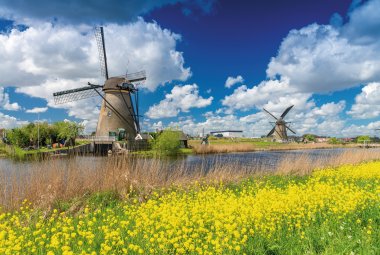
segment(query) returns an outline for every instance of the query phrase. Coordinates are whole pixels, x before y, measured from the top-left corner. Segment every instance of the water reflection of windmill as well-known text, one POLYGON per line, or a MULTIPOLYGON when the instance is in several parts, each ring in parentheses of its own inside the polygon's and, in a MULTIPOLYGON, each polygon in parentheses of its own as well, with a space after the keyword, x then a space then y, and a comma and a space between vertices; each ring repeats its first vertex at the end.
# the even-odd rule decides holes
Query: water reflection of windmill
POLYGON ((146 75, 144 71, 113 77, 108 77, 107 59, 105 47, 103 27, 95 28, 95 35, 99 52, 99 56, 101 65, 101 72, 105 79, 104 85, 97 85, 89 83, 87 86, 74 89, 53 93, 55 104, 61 104, 95 96, 99 96, 103 99, 98 119, 96 134, 97 137, 109 136, 110 133, 117 133, 119 129, 124 129, 127 137, 134 138, 140 131, 138 101, 138 93, 137 84, 146 80, 146 75))
POLYGON ((274 127, 272 129, 267 135, 267 137, 269 137, 273 135, 276 140, 287 141, 288 139, 287 133, 287 129, 293 133, 296 134, 292 129, 291 130, 287 124, 290 122, 286 122, 284 119, 285 117, 288 113, 293 107, 294 105, 291 106, 289 106, 282 114, 279 118, 276 117, 271 113, 265 109, 262 109, 266 112, 276 120, 274 123, 274 127))

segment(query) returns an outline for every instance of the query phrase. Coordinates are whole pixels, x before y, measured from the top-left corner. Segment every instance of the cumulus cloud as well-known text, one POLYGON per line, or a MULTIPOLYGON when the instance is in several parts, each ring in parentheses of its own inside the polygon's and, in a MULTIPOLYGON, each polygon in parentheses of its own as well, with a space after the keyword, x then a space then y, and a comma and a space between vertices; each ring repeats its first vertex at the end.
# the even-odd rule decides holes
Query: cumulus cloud
MULTIPOLYGON (((55 106, 52 100, 52 93, 59 91, 86 86, 87 82, 102 84, 104 79, 100 76, 98 54, 92 28, 80 26, 63 26, 44 23, 28 28, 22 31, 15 29, 6 34, 0 34, 0 54, 2 58, 2 65, 0 65, 0 73, 8 74, 0 77, 0 87, 11 86, 17 87, 16 92, 47 100, 49 107, 55 107, 67 109, 70 116, 87 120, 92 127, 96 126, 98 107, 100 100, 90 100, 55 106), (83 114, 83 109, 87 110, 83 114)), ((110 76, 119 75, 144 69, 147 74, 147 82, 138 86, 153 92, 158 86, 166 84, 174 80, 184 81, 191 76, 190 68, 184 66, 184 59, 181 52, 176 51, 176 44, 181 39, 180 35, 175 34, 168 30, 161 28, 158 24, 145 22, 141 19, 126 25, 111 24, 104 27, 109 70, 110 76)), ((17 108, 17 104, 13 104, 13 108, 17 108)))
POLYGON ((341 90, 366 83, 380 80, 380 45, 378 41, 380 38, 380 17, 377 12, 380 6, 380 0, 373 0, 365 3, 361 6, 351 12, 349 21, 345 24, 341 26, 324 25, 312 24, 298 30, 291 30, 287 36, 282 42, 277 56, 271 59, 267 69, 267 75, 272 78, 278 76, 287 77, 292 85, 300 92, 325 92, 341 90))
MULTIPOLYGON (((204 130, 206 134, 211 131, 232 129, 235 130, 242 130, 245 137, 259 137, 268 133, 273 128, 272 118, 263 111, 259 111, 255 113, 246 115, 239 116, 235 114, 226 114, 209 111, 203 114, 204 120, 198 121, 191 116, 187 116, 180 118, 176 121, 169 122, 167 126, 181 129, 185 132, 194 135, 200 135, 204 130)), ((345 101, 329 102, 318 107, 313 104, 309 104, 307 108, 297 109, 292 109, 286 117, 286 121, 291 122, 288 124, 299 136, 307 133, 312 133, 320 135, 337 136, 341 136, 346 123, 339 115, 345 110, 345 101)), ((274 108, 268 108, 269 111, 276 115, 280 115, 285 109, 277 110, 275 106, 274 108)), ((157 123, 150 124, 149 120, 145 125, 151 130, 155 130, 157 123)))
POLYGON ((15 117, 9 115, 3 114, 5 113, 0 112, 0 128, 7 128, 5 129, 13 128, 17 126, 23 125, 28 123, 28 121, 24 121, 20 120, 15 117))
POLYGON ((380 121, 376 121, 374 122, 370 122, 369 124, 365 125, 358 125, 352 124, 344 128, 343 128, 342 132, 343 136, 348 137, 353 137, 357 136, 362 135, 379 136, 379 131, 375 129, 379 129, 380 127, 380 121))
MULTIPOLYGON (((346 107, 345 101, 327 103, 317 108, 312 98, 313 94, 341 90, 365 83, 371 83, 364 87, 362 93, 356 97, 355 103, 348 113, 357 118, 371 118, 380 116, 378 85, 374 81, 380 80, 380 44, 378 44, 380 31, 380 17, 376 11, 380 5, 380 0, 371 0, 352 10, 349 14, 349 20, 346 24, 342 23, 339 15, 334 15, 330 25, 311 24, 298 30, 291 30, 281 44, 277 56, 271 59, 267 69, 268 80, 263 81, 257 85, 250 87, 243 85, 235 89, 233 93, 222 100, 222 104, 228 109, 245 111, 266 108, 278 116, 288 105, 296 105, 286 117, 291 120, 298 134, 308 132, 324 135, 336 135, 341 136, 347 123, 340 115, 346 107)), ((239 121, 246 122, 252 129, 255 122, 261 126, 264 116, 261 112, 241 117, 239 121)))
POLYGON ((10 111, 16 111, 21 109, 21 107, 17 102, 11 103, 10 104, 9 94, 5 92, 3 87, 0 87, 0 109, 2 109, 10 111))
POLYGON ((24 112, 29 113, 42 113, 47 111, 48 109, 48 107, 34 107, 36 108, 28 109, 24 112))
POLYGON ((375 118, 380 116, 380 83, 370 83, 363 87, 361 93, 356 96, 355 101, 351 108, 347 113, 353 117, 357 119, 364 119, 375 118))
POLYGON ((223 105, 236 110, 249 110, 253 108, 269 108, 279 112, 289 105, 294 105, 298 108, 304 108, 310 106, 308 101, 311 96, 311 93, 299 93, 294 87, 290 86, 288 79, 285 78, 281 80, 267 80, 260 83, 259 85, 249 88, 245 85, 236 88, 232 94, 225 97, 222 101, 223 105))
POLYGON ((205 98, 199 95, 199 90, 196 84, 180 86, 174 86, 170 93, 165 95, 165 99, 154 105, 150 107, 146 114, 150 118, 155 119, 169 117, 173 117, 177 116, 181 112, 188 112, 190 108, 202 108, 207 106, 211 104, 213 97, 205 98))
POLYGON ((243 77, 240 75, 239 75, 235 77, 230 76, 228 77, 225 83, 225 87, 230 88, 234 85, 239 83, 243 83, 244 81, 243 77))
MULTIPOLYGON (((83 78, 89 79, 98 78, 100 83, 104 81, 100 76, 97 48, 92 28, 83 28, 71 26, 56 26, 47 23, 21 31, 14 29, 8 34, 0 34, 0 52, 4 63, 0 67, 0 72, 9 74, 0 78, 0 85, 5 86, 36 86, 49 80, 62 79, 73 80, 83 78)), ((180 36, 162 28, 157 23, 149 23, 141 19, 127 25, 108 25, 104 29, 110 76, 123 74, 127 71, 132 72, 145 69, 147 74, 147 81, 142 87, 152 91, 158 86, 174 80, 186 80, 191 74, 190 68, 185 68, 182 53, 175 50, 177 41, 180 40, 180 36)))
POLYGON ((131 21, 137 18, 138 15, 145 14, 152 10, 168 4, 172 4, 183 1, 173 0, 161 0, 157 1, 139 0, 132 0, 126 1, 114 0, 102 1, 92 0, 88 1, 76 0, 59 1, 39 0, 31 2, 20 0, 3 0, 0 9, 0 17, 15 20, 26 25, 36 21, 50 21, 59 20, 60 22, 73 23, 78 23, 97 24, 107 22, 123 23, 131 21))

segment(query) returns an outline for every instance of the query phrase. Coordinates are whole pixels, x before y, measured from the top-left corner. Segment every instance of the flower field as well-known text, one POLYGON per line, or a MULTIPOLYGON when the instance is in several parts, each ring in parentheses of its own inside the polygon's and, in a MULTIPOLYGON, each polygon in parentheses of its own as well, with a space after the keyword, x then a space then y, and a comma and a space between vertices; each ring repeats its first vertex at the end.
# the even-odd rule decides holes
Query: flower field
POLYGON ((380 254, 380 162, 370 162, 357 165, 347 165, 332 169, 319 170, 307 177, 285 176, 271 176, 248 179, 236 184, 195 184, 190 187, 153 192, 144 203, 134 198, 110 203, 98 207, 91 203, 75 213, 53 209, 48 213, 33 208, 26 200, 19 211, 0 213, 0 254, 242 254, 380 254))

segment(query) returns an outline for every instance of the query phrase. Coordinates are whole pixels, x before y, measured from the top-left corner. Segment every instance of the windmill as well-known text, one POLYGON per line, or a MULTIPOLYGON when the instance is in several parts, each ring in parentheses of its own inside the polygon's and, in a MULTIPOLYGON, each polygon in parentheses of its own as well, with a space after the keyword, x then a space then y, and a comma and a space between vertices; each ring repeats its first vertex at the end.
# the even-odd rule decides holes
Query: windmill
POLYGON ((97 43, 101 68, 101 73, 105 80, 104 85, 99 85, 88 83, 87 86, 53 93, 55 104, 61 104, 96 96, 100 96, 102 101, 96 132, 96 137, 107 137, 111 134, 115 134, 124 129, 127 138, 134 138, 140 132, 137 85, 146 79, 146 72, 142 71, 114 77, 109 77, 108 73, 107 60, 104 37, 103 27, 97 27, 95 30, 95 36, 97 43))
POLYGON ((290 127, 286 125, 290 122, 285 122, 284 118, 293 107, 294 105, 290 106, 289 106, 282 114, 279 118, 275 117, 275 116, 265 109, 264 108, 262 109, 266 112, 276 120, 274 123, 274 127, 272 129, 267 135, 267 137, 274 135, 274 136, 276 140, 287 141, 288 137, 287 136, 287 129, 293 133, 296 134, 293 130, 289 128, 290 127))

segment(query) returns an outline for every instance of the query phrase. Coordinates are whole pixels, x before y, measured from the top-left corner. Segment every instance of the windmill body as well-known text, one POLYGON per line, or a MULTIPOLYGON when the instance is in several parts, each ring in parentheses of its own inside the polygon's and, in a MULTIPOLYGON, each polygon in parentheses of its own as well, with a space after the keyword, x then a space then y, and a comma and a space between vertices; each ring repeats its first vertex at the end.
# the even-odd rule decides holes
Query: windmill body
POLYGON ((100 27, 95 29, 95 35, 98 47, 101 66, 101 71, 105 79, 104 85, 97 85, 88 83, 88 86, 54 93, 53 95, 56 104, 60 104, 74 101, 90 97, 99 96, 103 99, 100 110, 96 132, 96 136, 101 139, 117 134, 119 130, 124 130, 126 138, 134 139, 140 131, 138 108, 138 90, 135 85, 147 79, 144 71, 138 72, 115 77, 108 77, 107 59, 104 40, 103 28, 100 27))
POLYGON ((101 105, 96 132, 96 137, 104 137, 109 136, 110 132, 115 134, 121 128, 125 130, 127 138, 135 138, 137 134, 138 130, 138 125, 136 117, 136 114, 131 97, 131 91, 126 89, 122 89, 123 84, 125 84, 125 79, 123 78, 113 77, 107 80, 103 88, 104 98, 101 105))
POLYGON ((288 130, 293 133, 296 134, 293 130, 289 128, 289 127, 287 124, 289 123, 285 121, 284 118, 288 112, 292 109, 293 105, 289 107, 288 107, 279 118, 276 117, 271 113, 265 109, 262 109, 266 112, 277 121, 274 122, 274 126, 272 129, 267 135, 267 137, 274 137, 275 140, 280 141, 288 141, 287 130, 288 130))
POLYGON ((286 128, 285 121, 281 120, 277 121, 276 120, 275 126, 275 130, 273 134, 276 140, 279 140, 284 141, 288 140, 288 138, 286 128))

